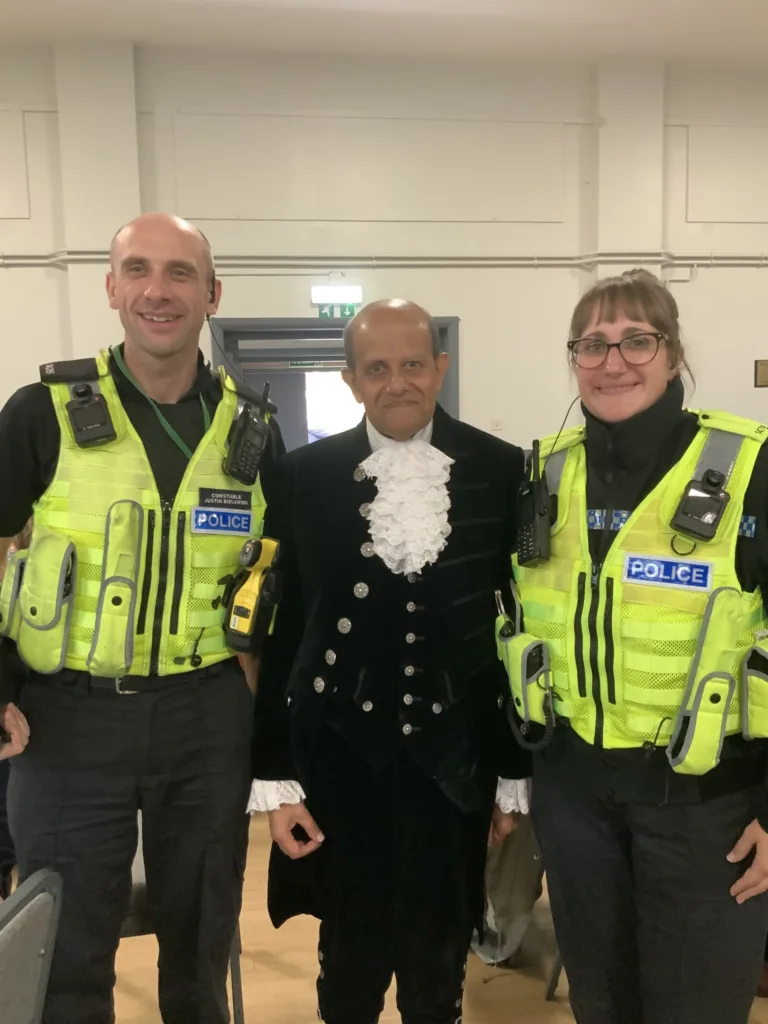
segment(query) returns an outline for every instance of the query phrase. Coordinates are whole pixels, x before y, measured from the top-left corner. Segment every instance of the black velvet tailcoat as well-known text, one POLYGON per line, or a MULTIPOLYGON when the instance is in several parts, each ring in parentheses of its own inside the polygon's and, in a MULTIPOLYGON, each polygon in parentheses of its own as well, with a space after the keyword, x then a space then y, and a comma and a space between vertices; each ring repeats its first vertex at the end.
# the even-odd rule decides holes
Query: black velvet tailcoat
POLYGON ((431 444, 453 459, 449 483, 451 535, 437 562, 408 577, 393 574, 371 550, 365 506, 376 498, 376 482, 355 471, 371 452, 364 421, 352 430, 319 441, 286 455, 272 491, 264 532, 280 541, 284 590, 274 629, 262 655, 253 750, 253 777, 264 779, 299 779, 311 803, 314 767, 323 756, 322 737, 330 727, 366 765, 382 771, 405 751, 460 811, 470 814, 491 805, 497 777, 522 778, 529 774, 529 758, 515 743, 506 721, 508 686, 494 643, 495 589, 508 593, 515 531, 515 505, 524 465, 523 451, 453 418, 437 407, 431 444))

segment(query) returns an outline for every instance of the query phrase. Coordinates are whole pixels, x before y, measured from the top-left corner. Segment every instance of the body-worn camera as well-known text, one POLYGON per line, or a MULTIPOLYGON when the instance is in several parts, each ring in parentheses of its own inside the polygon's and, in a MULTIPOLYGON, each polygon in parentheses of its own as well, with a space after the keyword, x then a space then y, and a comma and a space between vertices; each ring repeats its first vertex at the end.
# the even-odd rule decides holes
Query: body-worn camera
POLYGON ((72 428, 75 441, 79 447, 86 448, 102 445, 116 439, 116 434, 107 403, 102 394, 94 391, 93 387, 88 382, 79 382, 70 389, 71 398, 66 407, 72 428))
POLYGON ((730 499, 728 492, 724 489, 725 475, 717 470, 707 470, 701 476, 701 480, 692 480, 687 486, 672 521, 672 527, 679 532, 707 542, 714 538, 730 499))

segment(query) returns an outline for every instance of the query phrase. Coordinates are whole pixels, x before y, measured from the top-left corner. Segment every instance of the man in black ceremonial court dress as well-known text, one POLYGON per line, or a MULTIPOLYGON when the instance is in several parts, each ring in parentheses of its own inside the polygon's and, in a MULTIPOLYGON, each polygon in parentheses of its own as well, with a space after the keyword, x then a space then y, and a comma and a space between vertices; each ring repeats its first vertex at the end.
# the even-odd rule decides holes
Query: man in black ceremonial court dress
POLYGON ((269 908, 276 926, 302 912, 320 917, 319 1017, 328 1024, 374 1024, 394 974, 404 1024, 453 1024, 460 1019, 466 959, 472 933, 483 915, 483 877, 489 834, 498 840, 513 828, 516 781, 530 774, 526 755, 516 747, 506 722, 505 679, 494 644, 495 590, 508 593, 516 495, 524 469, 521 450, 452 418, 435 403, 448 362, 431 316, 412 303, 392 299, 367 306, 346 329, 346 380, 366 411, 360 426, 290 453, 283 462, 267 514, 266 531, 280 540, 284 597, 263 658, 256 709, 252 810, 269 811, 274 846, 270 869, 269 908))

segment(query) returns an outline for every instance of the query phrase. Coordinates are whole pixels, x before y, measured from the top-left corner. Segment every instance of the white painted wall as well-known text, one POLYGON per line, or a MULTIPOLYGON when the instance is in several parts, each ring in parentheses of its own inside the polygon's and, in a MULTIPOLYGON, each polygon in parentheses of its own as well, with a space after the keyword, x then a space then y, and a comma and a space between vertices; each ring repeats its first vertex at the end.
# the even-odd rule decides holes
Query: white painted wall
POLYGON ((363 287, 366 299, 401 294, 422 303, 436 315, 461 317, 461 414, 483 428, 501 419, 504 436, 527 445, 533 436, 557 428, 574 393, 563 352, 572 306, 593 277, 646 259, 652 267, 666 260, 698 384, 695 401, 765 419, 768 394, 753 388, 753 359, 768 356, 763 327, 768 271, 758 267, 768 248, 768 70, 689 67, 652 61, 512 66, 409 59, 346 59, 140 48, 121 43, 0 49, 0 342, 4 356, 0 400, 31 379, 42 361, 88 353, 120 339, 119 324, 104 300, 105 255, 113 230, 140 210, 167 209, 196 220, 212 240, 224 286, 221 316, 312 316, 308 289, 338 271, 363 287))

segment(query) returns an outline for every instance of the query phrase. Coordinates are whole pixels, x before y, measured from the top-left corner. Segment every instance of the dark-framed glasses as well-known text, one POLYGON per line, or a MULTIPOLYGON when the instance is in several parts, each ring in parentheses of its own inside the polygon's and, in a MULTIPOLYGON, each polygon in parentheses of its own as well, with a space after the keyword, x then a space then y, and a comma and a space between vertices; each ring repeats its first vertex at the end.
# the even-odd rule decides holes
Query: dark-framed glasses
POLYGON ((618 348, 626 363, 632 365, 640 365, 648 363, 654 359, 661 344, 667 341, 666 336, 660 332, 637 332, 624 338, 619 342, 609 342, 599 337, 587 337, 569 341, 567 346, 575 364, 581 368, 588 369, 596 368, 604 364, 611 348, 618 348))

